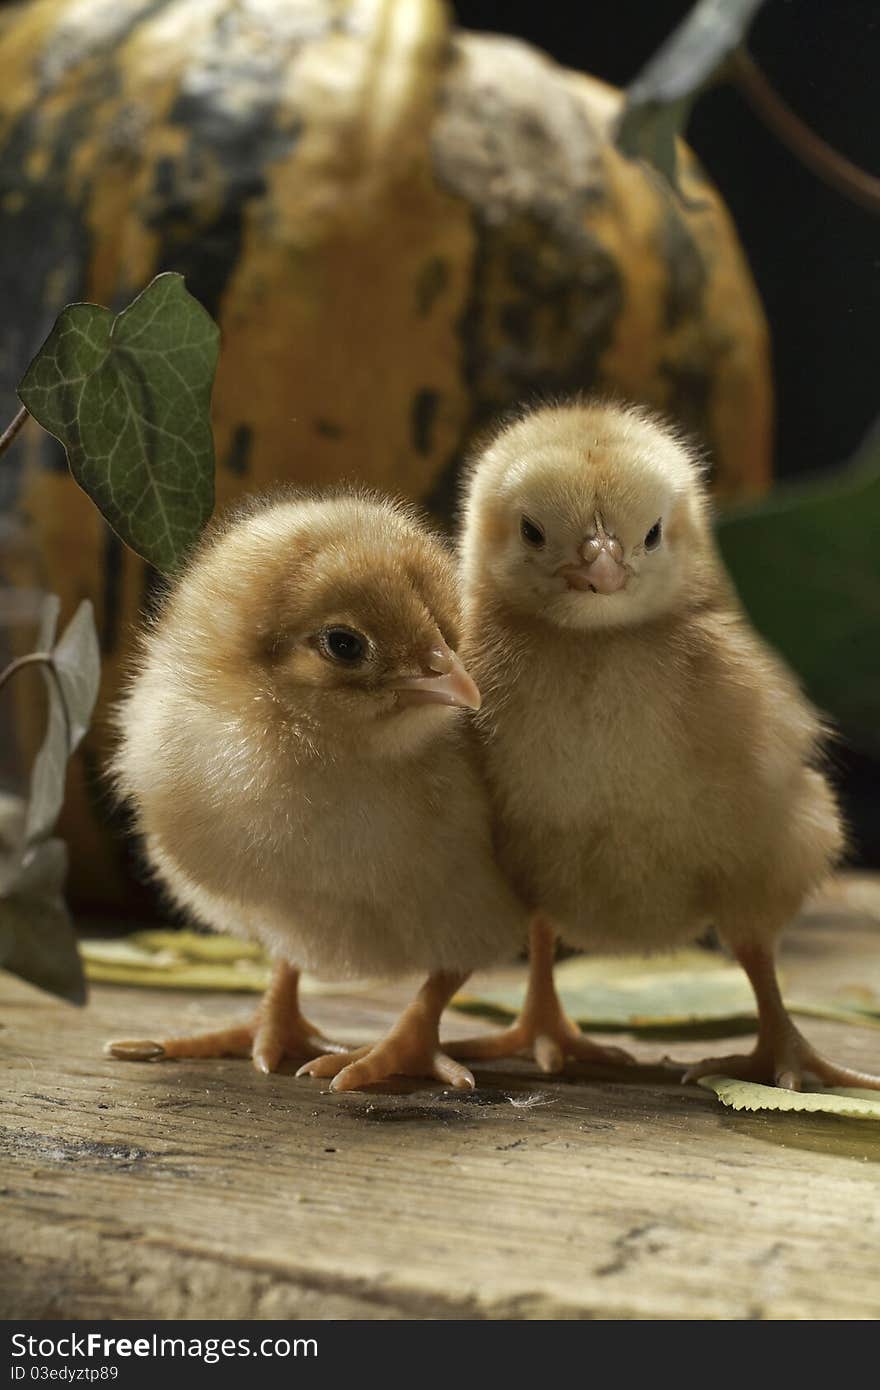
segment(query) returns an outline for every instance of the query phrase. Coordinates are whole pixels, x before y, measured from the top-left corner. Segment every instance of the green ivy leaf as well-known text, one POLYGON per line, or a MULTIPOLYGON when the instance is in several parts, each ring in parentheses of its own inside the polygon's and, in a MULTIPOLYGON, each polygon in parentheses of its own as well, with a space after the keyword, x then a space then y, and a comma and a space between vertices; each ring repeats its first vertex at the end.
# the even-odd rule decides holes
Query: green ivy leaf
POLYGON ((742 42, 754 17, 764 0, 700 0, 683 22, 664 43, 626 90, 624 108, 617 128, 616 145, 629 158, 642 158, 655 166, 679 193, 676 141, 683 133, 697 95, 719 72, 730 55, 742 42))
POLYGON ((73 475, 123 541, 163 573, 173 573, 200 533, 214 506, 214 455, 209 403, 219 350, 219 330, 207 312, 187 291, 180 274, 161 273, 125 310, 115 317, 108 309, 92 304, 67 305, 21 382, 18 395, 30 413, 64 445, 73 475))
POLYGON ((833 716, 851 740, 868 751, 880 751, 880 449, 880 427, 878 423, 848 467, 810 483, 780 488, 766 501, 727 512, 719 519, 718 536, 721 551, 745 608, 757 629, 787 660, 799 674, 816 705, 833 716))

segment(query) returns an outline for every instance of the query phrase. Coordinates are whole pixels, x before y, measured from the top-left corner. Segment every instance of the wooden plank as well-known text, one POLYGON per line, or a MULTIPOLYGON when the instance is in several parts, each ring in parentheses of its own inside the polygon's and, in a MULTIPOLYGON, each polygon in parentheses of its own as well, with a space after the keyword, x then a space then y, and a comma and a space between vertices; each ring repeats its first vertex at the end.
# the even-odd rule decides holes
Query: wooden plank
MULTIPOLYGON (((0 1043, 6 1094, 2 1124, 0 1315, 11 1317, 872 1318, 880 1315, 880 1206, 876 1200, 880 1125, 820 1117, 733 1113, 701 1090, 667 1084, 539 1077, 524 1062, 484 1068, 473 1096, 423 1085, 336 1096, 289 1073, 264 1078, 239 1061, 125 1065, 100 1055, 104 1038, 218 1024, 246 1012, 250 1001, 100 987, 86 1011, 76 1011, 0 974, 0 1043)), ((790 934, 785 969, 791 987, 852 981, 880 987, 880 930, 864 911, 842 901, 790 934)), ((309 1010, 330 1032, 368 1035, 390 1018, 403 992, 395 988, 360 998, 316 997, 309 1010)), ((811 1037, 842 1061, 880 1068, 880 1031, 815 1021, 807 1025, 811 1037)), ((729 1048, 723 1042, 675 1044, 677 1059, 729 1048)), ((475 1020, 450 1016, 449 1033, 473 1032, 475 1020)), ((641 1058, 656 1057, 661 1047, 632 1043, 641 1058)))

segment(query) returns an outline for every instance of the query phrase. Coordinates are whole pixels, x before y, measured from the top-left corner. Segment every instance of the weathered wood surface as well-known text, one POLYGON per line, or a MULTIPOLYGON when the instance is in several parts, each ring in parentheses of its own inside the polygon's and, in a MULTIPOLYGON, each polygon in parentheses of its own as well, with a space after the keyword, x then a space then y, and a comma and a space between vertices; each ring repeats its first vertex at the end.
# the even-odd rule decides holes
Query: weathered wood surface
MULTIPOLYGON (((880 1315, 880 1125, 825 1117, 733 1113, 702 1090, 666 1084, 538 1077, 525 1063, 483 1068, 475 1095, 461 1095, 426 1085, 336 1096, 289 1073, 264 1078, 236 1061, 126 1065, 100 1055, 104 1038, 218 1023, 248 1009, 252 1001, 101 987, 80 1013, 0 974, 0 1050, 6 1074, 2 1124, 0 1317, 646 1318, 874 1318, 880 1315)), ((791 986, 859 982, 880 986, 880 923, 843 903, 793 930, 784 956, 791 986)), ((309 1009, 330 1031, 367 1035, 390 1017, 399 989, 363 999, 321 997, 309 1009)), ((843 1061, 880 1068, 880 1031, 808 1020, 810 1036, 843 1061)), ((726 1049, 724 1041, 671 1046, 678 1059, 726 1049)), ((452 1015, 449 1032, 473 1032, 474 1020, 452 1015)), ((655 1058, 664 1047, 638 1042, 639 1056, 655 1058)))

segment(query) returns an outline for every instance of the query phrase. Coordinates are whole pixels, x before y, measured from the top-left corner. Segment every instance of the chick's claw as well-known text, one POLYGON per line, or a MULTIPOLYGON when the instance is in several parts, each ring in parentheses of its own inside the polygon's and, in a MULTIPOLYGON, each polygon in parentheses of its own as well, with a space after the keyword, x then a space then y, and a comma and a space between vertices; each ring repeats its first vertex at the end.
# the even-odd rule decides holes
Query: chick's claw
POLYGON ((397 1076, 430 1078, 460 1089, 474 1089, 475 1083, 471 1071, 441 1050, 439 1039, 439 1023, 444 1007, 466 977, 446 972, 437 972, 428 979, 385 1037, 375 1044, 335 1055, 322 1055, 301 1067, 297 1075, 332 1077, 331 1089, 335 1091, 356 1089, 397 1076))
POLYGON ((778 1048, 760 1045, 750 1054, 737 1054, 706 1059, 689 1068, 681 1079, 686 1084, 709 1075, 718 1075, 798 1091, 802 1089, 805 1077, 811 1078, 826 1086, 880 1089, 880 1076, 840 1066, 823 1057, 796 1030, 793 1037, 784 1039, 778 1048))
POLYGON ((583 1035, 577 1025, 560 1010, 556 1019, 543 1021, 539 1026, 523 1016, 512 1027, 497 1034, 455 1042, 452 1049, 456 1055, 473 1060, 488 1060, 523 1055, 533 1057, 542 1072, 552 1074, 562 1070, 567 1060, 577 1060, 595 1065, 614 1066, 633 1063, 633 1057, 619 1047, 600 1045, 583 1035))
POLYGON ((812 1047, 795 1025, 782 998, 772 951, 760 942, 741 942, 736 953, 752 984, 758 1007, 758 1038, 752 1053, 711 1058, 698 1063, 688 1069, 681 1080, 687 1083, 708 1075, 721 1075, 796 1091, 801 1089, 805 1077, 810 1077, 827 1086, 880 1089, 880 1076, 840 1066, 826 1059, 812 1047))
POLYGON ((530 925, 530 966, 526 997, 519 1017, 511 1027, 497 1034, 455 1042, 454 1055, 474 1060, 496 1059, 524 1054, 533 1057, 542 1072, 549 1074, 561 1071, 568 1058, 604 1067, 634 1063, 634 1057, 617 1047, 598 1044, 584 1035, 578 1025, 565 1013, 556 991, 553 976, 555 933, 551 925, 541 917, 536 917, 530 925))
POLYGON ((283 1060, 307 1057, 317 1052, 331 1052, 338 1046, 322 1035, 300 1012, 298 1000, 299 972, 285 962, 279 962, 274 969, 271 981, 252 1022, 222 1030, 158 1040, 119 1041, 106 1044, 106 1054, 120 1060, 137 1061, 232 1057, 250 1057, 256 1069, 267 1074, 276 1070, 283 1060))
POLYGON ((355 1090, 385 1080, 393 1076, 426 1077, 460 1089, 473 1089, 476 1083, 470 1071, 438 1048, 427 1051, 422 1047, 416 1047, 410 1052, 389 1038, 371 1047, 363 1047, 347 1053, 323 1055, 304 1065, 297 1072, 298 1076, 332 1077, 331 1091, 355 1090))
POLYGON ((337 1046, 300 1017, 295 1027, 279 1027, 268 1020, 212 1032, 155 1040, 121 1040, 108 1043, 105 1049, 106 1055, 125 1061, 153 1061, 182 1059, 251 1058, 256 1069, 267 1074, 275 1071, 284 1060, 302 1058, 322 1049, 331 1049, 337 1046))
POLYGON ((254 1038, 254 1029, 250 1024, 223 1030, 159 1040, 122 1040, 110 1042, 105 1046, 105 1054, 119 1060, 136 1061, 156 1061, 164 1059, 192 1058, 245 1057, 250 1056, 254 1038))

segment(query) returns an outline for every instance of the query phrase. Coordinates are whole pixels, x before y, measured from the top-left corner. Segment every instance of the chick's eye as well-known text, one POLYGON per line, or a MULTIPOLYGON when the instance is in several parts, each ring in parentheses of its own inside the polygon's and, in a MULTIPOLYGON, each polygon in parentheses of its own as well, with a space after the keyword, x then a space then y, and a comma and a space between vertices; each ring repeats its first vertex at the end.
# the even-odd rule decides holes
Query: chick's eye
POLYGON ((350 665, 356 664, 364 658, 367 648, 366 640, 359 634, 349 629, 341 627, 332 627, 320 632, 318 642, 320 649, 325 656, 335 661, 350 665))
POLYGON ((534 522, 526 516, 522 516, 520 523, 520 533, 523 540, 529 545, 535 548, 542 548, 545 543, 545 535, 542 529, 534 522))
POLYGON ((645 550, 651 550, 656 549, 661 540, 662 534, 662 524, 659 519, 650 529, 646 535, 644 541, 645 550))

